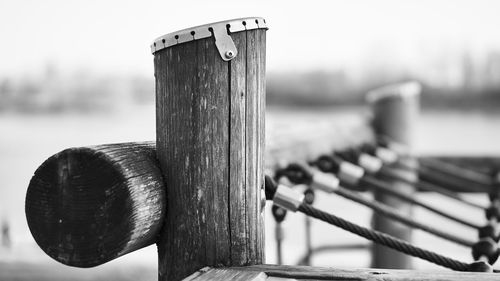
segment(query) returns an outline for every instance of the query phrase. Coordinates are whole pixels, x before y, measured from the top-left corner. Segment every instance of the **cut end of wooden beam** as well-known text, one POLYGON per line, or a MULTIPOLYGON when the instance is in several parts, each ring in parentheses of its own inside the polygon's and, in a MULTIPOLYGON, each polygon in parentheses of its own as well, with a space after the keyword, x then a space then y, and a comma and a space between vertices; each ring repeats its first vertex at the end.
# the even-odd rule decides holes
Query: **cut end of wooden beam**
POLYGON ((130 252, 154 243, 165 213, 165 192, 160 171, 157 165, 153 144, 119 144, 67 149, 49 158, 37 169, 28 187, 25 209, 29 228, 38 245, 52 258, 64 264, 79 267, 91 267, 99 265, 130 252))

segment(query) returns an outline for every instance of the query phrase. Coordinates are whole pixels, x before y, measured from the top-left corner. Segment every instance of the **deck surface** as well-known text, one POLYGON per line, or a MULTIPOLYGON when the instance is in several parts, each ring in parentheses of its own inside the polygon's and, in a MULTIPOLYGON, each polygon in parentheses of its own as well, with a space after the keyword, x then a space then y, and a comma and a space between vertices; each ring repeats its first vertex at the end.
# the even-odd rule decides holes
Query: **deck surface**
POLYGON ((430 271, 400 270, 374 269, 340 269, 320 267, 296 266, 259 265, 257 266, 226 268, 204 268, 185 279, 185 281, 234 280, 236 281, 249 280, 255 281, 266 280, 270 281, 275 280, 345 280, 382 280, 386 281, 397 280, 409 280, 414 281, 419 280, 423 281, 434 280, 446 281, 471 280, 477 281, 490 280, 500 280, 500 275, 495 273, 478 273, 443 271, 436 272, 430 271))

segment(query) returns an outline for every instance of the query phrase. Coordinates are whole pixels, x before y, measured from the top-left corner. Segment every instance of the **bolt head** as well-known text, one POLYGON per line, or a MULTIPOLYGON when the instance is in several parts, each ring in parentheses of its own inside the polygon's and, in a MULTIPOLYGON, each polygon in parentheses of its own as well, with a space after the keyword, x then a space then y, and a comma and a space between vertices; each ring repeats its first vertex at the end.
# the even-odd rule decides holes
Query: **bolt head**
POLYGON ((227 59, 231 59, 235 57, 235 53, 231 50, 227 50, 229 51, 226 51, 225 56, 227 59))

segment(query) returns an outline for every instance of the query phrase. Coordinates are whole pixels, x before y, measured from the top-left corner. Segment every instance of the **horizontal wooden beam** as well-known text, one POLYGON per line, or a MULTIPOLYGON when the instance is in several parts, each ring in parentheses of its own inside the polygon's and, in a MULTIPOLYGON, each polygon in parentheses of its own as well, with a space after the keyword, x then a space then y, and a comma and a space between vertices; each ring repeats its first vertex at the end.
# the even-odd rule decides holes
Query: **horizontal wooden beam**
POLYGON ((189 281, 226 280, 272 280, 279 280, 282 278, 285 280, 295 279, 300 280, 304 279, 313 281, 316 280, 345 280, 394 281, 399 280, 422 281, 438 280, 445 281, 454 281, 473 280, 477 281, 490 280, 495 280, 499 275, 494 273, 453 272, 451 271, 434 271, 428 272, 424 271, 408 270, 372 269, 340 269, 321 267, 297 266, 269 265, 257 265, 256 266, 225 268, 205 268, 185 279, 189 281))
POLYGON ((47 159, 37 170, 31 180, 26 194, 25 210, 29 228, 38 245, 50 256, 63 264, 79 267, 90 267, 98 265, 130 252, 154 243, 165 213, 165 190, 156 157, 153 143, 124 143, 67 149, 47 159))

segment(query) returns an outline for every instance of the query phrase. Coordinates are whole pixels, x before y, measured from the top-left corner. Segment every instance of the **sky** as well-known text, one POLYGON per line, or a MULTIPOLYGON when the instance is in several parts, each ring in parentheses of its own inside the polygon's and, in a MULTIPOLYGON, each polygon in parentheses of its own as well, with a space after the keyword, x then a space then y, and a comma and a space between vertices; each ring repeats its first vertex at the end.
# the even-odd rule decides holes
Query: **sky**
POLYGON ((270 28, 267 34, 267 71, 316 70, 340 69, 346 66, 364 65, 371 60, 400 61, 413 64, 429 52, 467 48, 481 52, 487 49, 500 49, 500 36, 498 36, 500 1, 477 0, 473 1, 395 1, 391 0, 375 1, 270 1, 198 1, 188 0, 176 1, 78 0, 0 0, 0 77, 5 77, 39 73, 48 64, 56 65, 60 69, 70 71, 82 69, 104 74, 116 73, 127 74, 153 75, 153 57, 148 46, 157 37, 177 30, 221 20, 253 16, 264 17, 270 28))

